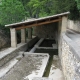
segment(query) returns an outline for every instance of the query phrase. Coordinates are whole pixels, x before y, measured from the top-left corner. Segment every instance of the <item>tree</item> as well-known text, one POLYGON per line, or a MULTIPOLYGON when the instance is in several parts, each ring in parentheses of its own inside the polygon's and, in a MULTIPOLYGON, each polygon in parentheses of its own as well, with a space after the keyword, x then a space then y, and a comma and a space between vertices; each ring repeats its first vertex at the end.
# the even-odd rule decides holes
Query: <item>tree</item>
POLYGON ((53 1, 55 0, 44 0, 40 3, 43 4, 41 6, 40 15, 42 16, 47 16, 55 14, 54 13, 53 5, 54 5, 53 1), (41 14, 42 14, 43 15, 41 15, 41 14))
POLYGON ((0 5, 0 20, 1 24, 5 24, 3 25, 8 24, 18 22, 23 20, 25 16, 25 11, 21 2, 16 0, 2 0, 1 4, 0 5))
POLYGON ((64 0, 66 1, 62 0, 54 0, 54 7, 53 8, 55 11, 54 10, 55 14, 60 13, 61 13, 65 12, 70 11, 70 19, 74 19, 75 20, 79 18, 79 11, 77 7, 77 4, 75 0, 64 0))
POLYGON ((73 5, 75 2, 75 0, 64 0, 66 1, 62 0, 53 0, 54 4, 53 3, 53 8, 55 11, 55 13, 60 13, 65 12, 70 10, 72 4, 73 5))
POLYGON ((78 12, 79 7, 80 9, 80 1, 78 0, 76 0, 78 3, 79 1, 78 5, 78 9, 77 9, 76 5, 75 0, 64 0, 66 1, 62 0, 2 0, 2 2, 0 2, 0 23, 3 24, 8 24, 18 22, 23 20, 29 17, 35 18, 47 16, 56 14, 64 12, 69 11, 71 12, 71 16, 72 14, 75 18, 75 16, 79 17, 78 12), (77 11, 77 15, 73 14, 75 10, 76 13, 77 11))
POLYGON ((42 3, 38 0, 30 0, 27 4, 27 6, 26 4, 27 10, 28 12, 30 17, 34 17, 35 18, 39 17, 40 7, 40 3, 42 3))
POLYGON ((80 0, 74 0, 77 1, 77 6, 80 12, 80 0))
POLYGON ((20 3, 22 3, 24 7, 26 12, 26 16, 30 17, 34 17, 34 18, 46 16, 54 14, 53 5, 53 0, 27 0, 29 1, 23 0, 18 0, 22 2, 20 3))
POLYGON ((78 20, 80 16, 79 13, 79 11, 77 7, 77 3, 75 2, 73 6, 71 6, 70 10, 71 16, 70 14, 70 19, 74 20, 78 20))

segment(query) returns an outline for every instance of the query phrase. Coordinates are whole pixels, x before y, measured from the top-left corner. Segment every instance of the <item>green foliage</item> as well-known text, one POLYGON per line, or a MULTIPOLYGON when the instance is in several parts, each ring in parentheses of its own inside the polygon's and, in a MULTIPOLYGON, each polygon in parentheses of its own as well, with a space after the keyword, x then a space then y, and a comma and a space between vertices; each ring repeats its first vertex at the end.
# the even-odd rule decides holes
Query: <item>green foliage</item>
POLYGON ((25 11, 23 7, 22 3, 16 0, 3 0, 0 5, 0 10, 1 14, 0 12, 0 17, 1 21, 0 19, 1 23, 2 24, 8 24, 20 21, 25 17, 24 12, 25 14, 25 11))
POLYGON ((53 8, 55 9, 55 13, 60 13, 64 12, 69 11, 71 7, 75 2, 75 0, 64 0, 66 1, 62 0, 53 0, 54 4, 54 7, 53 8))
POLYGON ((70 19, 74 20, 78 20, 80 16, 79 13, 79 11, 77 7, 77 3, 76 2, 71 6, 70 10, 71 16, 70 14, 70 19))
MULTIPOLYGON (((0 0, 0 25, 1 23, 0 28, 1 29, 5 30, 6 34, 8 34, 10 37, 9 33, 9 29, 4 27, 5 26, 1 26, 3 25, 13 23, 22 21, 28 18, 33 18, 44 17, 56 14, 65 12, 70 11, 71 15, 70 13, 70 19, 77 20, 79 19, 80 15, 79 16, 80 6, 80 0, 5 0, 0 0), (78 2, 76 3, 75 1, 76 1, 78 2)), ((18 32, 17 35, 19 38, 20 41, 20 32, 18 32)))
POLYGON ((54 14, 53 11, 54 13, 53 6, 53 0, 29 0, 24 3, 25 0, 21 1, 23 0, 20 0, 24 6, 24 7, 26 11, 26 17, 32 17, 36 18, 41 17, 52 15, 54 14), (26 3, 26 4, 25 5, 25 3, 26 3))
POLYGON ((48 14, 46 12, 42 11, 43 12, 39 13, 39 17, 46 17, 48 14))
POLYGON ((53 9, 56 9, 54 10, 55 14, 58 13, 60 13, 70 11, 70 19, 74 20, 78 20, 79 18, 79 11, 77 7, 77 4, 75 0, 64 0, 66 1, 62 0, 53 0, 55 4, 54 5, 53 9))
POLYGON ((79 15, 79 11, 77 10, 80 9, 80 0, 76 0, 77 1, 77 5, 75 2, 75 0, 65 0, 66 1, 62 0, 2 0, 0 3, 0 23, 4 25, 7 24, 18 22, 26 19, 30 17, 33 18, 43 17, 46 16, 53 15, 55 14, 64 12, 69 11, 71 12, 70 18, 73 19, 78 19, 79 15), (78 5, 78 9, 77 8, 78 5))
POLYGON ((35 18, 39 17, 40 7, 40 1, 38 0, 30 0, 27 4, 27 6, 26 4, 27 10, 28 12, 30 17, 35 17, 35 18))
POLYGON ((77 1, 77 6, 80 12, 80 0, 74 0, 77 1))
POLYGON ((5 26, 0 24, 0 30, 3 30, 7 36, 8 37, 10 37, 10 32, 8 28, 5 28, 5 26))

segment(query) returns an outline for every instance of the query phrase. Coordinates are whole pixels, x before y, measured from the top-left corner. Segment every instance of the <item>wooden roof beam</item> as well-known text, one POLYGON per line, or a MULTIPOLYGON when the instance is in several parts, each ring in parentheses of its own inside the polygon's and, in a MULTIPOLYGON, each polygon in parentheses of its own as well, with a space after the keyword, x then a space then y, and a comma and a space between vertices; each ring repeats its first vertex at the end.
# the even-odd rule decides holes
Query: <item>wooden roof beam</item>
POLYGON ((18 27, 14 29, 18 30, 26 28, 38 26, 47 24, 60 21, 63 19, 50 20, 50 18, 48 21, 40 22, 35 22, 34 24, 28 25, 26 26, 25 24, 19 27, 18 27))

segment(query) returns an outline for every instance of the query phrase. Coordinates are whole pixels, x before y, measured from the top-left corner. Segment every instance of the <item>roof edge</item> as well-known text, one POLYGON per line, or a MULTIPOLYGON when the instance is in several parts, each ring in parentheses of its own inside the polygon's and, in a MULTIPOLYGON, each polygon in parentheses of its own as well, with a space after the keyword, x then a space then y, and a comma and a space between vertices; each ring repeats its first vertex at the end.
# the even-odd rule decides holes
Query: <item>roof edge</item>
POLYGON ((53 18, 66 15, 70 14, 69 10, 68 12, 66 12, 54 15, 45 17, 39 18, 37 19, 35 18, 31 20, 28 20, 16 23, 5 25, 5 27, 9 27, 17 25, 23 24, 35 21, 42 20, 46 19, 53 18))

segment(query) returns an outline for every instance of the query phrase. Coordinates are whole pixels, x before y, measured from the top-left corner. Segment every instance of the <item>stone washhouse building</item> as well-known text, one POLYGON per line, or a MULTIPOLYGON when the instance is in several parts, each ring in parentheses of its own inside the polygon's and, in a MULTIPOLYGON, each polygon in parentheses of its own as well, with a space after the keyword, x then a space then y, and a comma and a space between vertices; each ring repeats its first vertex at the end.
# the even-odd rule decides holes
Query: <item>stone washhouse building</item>
MULTIPOLYGON (((66 29, 69 27, 69 23, 71 27, 71 25, 68 19, 68 14, 69 16, 70 12, 63 12, 65 13, 58 14, 51 16, 44 17, 42 18, 27 20, 22 22, 10 24, 9 25, 5 25, 5 27, 10 28, 11 40, 11 47, 8 49, 0 53, 2 54, 0 58, 1 59, 0 62, 0 66, 1 66, 8 62, 8 61, 16 56, 18 52, 23 53, 24 51, 24 54, 26 50, 32 46, 33 46, 33 47, 30 52, 31 52, 32 54, 36 47, 38 48, 40 48, 38 45, 40 45, 40 43, 44 40, 42 39, 46 39, 55 40, 56 43, 51 45, 53 46, 53 48, 49 47, 47 47, 46 50, 49 48, 51 49, 55 49, 55 46, 57 50, 58 48, 58 54, 59 60, 61 64, 61 67, 65 80, 80 80, 80 52, 79 48, 80 49, 76 42, 74 38, 71 37, 71 35, 72 33, 74 37, 74 34, 78 35, 72 31, 69 31, 69 29, 66 29), (17 31, 20 30, 21 32, 21 43, 17 44, 17 31), (26 37, 26 27, 28 30, 28 37, 26 37), (32 35, 32 31, 35 37, 36 36, 38 37, 33 38, 32 35), (36 46, 35 44, 34 46, 34 43, 38 41, 39 40, 39 41, 36 46), (33 27, 33 31, 32 29, 33 27)), ((8 80, 8 78, 4 78, 2 79, 0 79, 1 80, 5 80, 5 79, 8 80)), ((32 80, 36 80, 34 79, 38 80, 37 78, 33 79, 29 79, 32 80)), ((53 79, 44 79, 47 80, 55 80, 53 79)), ((60 80, 64 80, 64 79, 60 79, 60 80)), ((1 77, 2 75, 2 74, 0 75, 1 77)), ((58 78, 54 79, 56 80, 58 78)), ((41 49, 42 48, 43 48, 42 46, 41 49)), ((26 78, 25 80, 27 80, 26 78)), ((41 78, 40 80, 42 80, 41 78)))
POLYGON ((12 47, 16 48, 17 46, 17 36, 16 32, 17 30, 21 30, 21 43, 26 43, 26 34, 25 29, 28 28, 28 39, 31 39, 32 37, 32 27, 34 27, 34 32, 35 36, 37 36, 41 38, 52 38, 56 40, 56 43, 58 47, 59 53, 60 55, 61 51, 61 44, 60 39, 62 34, 66 32, 66 29, 68 25, 68 16, 69 12, 64 12, 66 13, 63 13, 55 15, 42 18, 29 20, 27 21, 16 23, 11 24, 7 25, 4 25, 9 28, 10 28, 11 36, 11 47, 12 47), (54 24, 57 23, 59 24, 54 24))
POLYGON ((17 30, 21 30, 21 42, 24 43, 26 42, 26 38, 25 29, 28 28, 28 38, 31 39, 32 37, 32 29, 30 28, 35 27, 34 29, 35 31, 35 35, 39 37, 46 38, 51 38, 52 36, 53 39, 56 38, 56 42, 58 43, 58 39, 61 34, 66 32, 66 27, 68 26, 67 22, 68 20, 68 16, 69 12, 65 12, 67 13, 63 13, 55 15, 42 18, 29 20, 17 23, 6 25, 5 26, 9 28, 10 28, 11 36, 11 47, 17 47, 17 39, 16 32, 17 30), (58 23, 58 25, 57 25, 53 23, 58 23))

